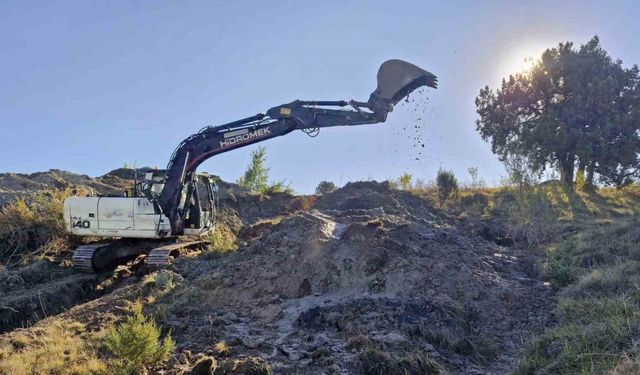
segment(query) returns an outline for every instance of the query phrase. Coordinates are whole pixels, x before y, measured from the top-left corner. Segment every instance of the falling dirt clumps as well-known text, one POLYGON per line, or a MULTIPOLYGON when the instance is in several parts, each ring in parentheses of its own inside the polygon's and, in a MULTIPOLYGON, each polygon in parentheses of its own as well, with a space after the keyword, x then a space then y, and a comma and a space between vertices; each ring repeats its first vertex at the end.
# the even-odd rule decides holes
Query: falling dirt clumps
POLYGON ((185 278, 183 283, 156 301, 156 308, 163 311, 161 323, 172 330, 180 350, 215 355, 214 344, 225 341, 231 357, 253 356, 266 359, 276 373, 335 374, 376 373, 392 367, 417 374, 425 363, 454 373, 475 374, 507 373, 513 366, 520 344, 533 332, 540 332, 550 321, 549 301, 551 292, 542 282, 526 273, 526 255, 499 246, 464 231, 455 218, 444 216, 425 199, 415 194, 391 189, 387 183, 361 182, 348 184, 343 188, 319 198, 312 207, 257 222, 243 220, 247 228, 240 233, 238 252, 223 255, 205 254, 198 258, 178 259, 173 270, 185 278), (366 358, 389 358, 388 363, 373 364, 366 358))

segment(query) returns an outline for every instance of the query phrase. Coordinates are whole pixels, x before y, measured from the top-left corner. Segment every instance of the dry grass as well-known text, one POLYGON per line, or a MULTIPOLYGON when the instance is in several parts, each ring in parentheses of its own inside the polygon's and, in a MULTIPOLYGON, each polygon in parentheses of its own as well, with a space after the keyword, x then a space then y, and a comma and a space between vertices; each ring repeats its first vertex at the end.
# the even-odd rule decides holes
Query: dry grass
POLYGON ((374 348, 370 348, 359 354, 358 361, 359 372, 363 375, 400 374, 419 374, 430 375, 441 374, 443 371, 441 367, 428 353, 416 351, 399 356, 374 348))
POLYGON ((24 375, 87 374, 108 374, 108 363, 99 357, 100 338, 86 331, 85 326, 75 321, 54 321, 47 325, 22 332, 16 332, 3 338, 0 342, 0 374, 7 375, 24 375))
POLYGON ((228 356, 230 353, 231 347, 223 341, 216 343, 213 348, 214 351, 219 355, 225 357, 223 356, 228 356))
POLYGON ((224 223, 217 223, 214 229, 209 235, 209 240, 210 246, 212 251, 216 253, 227 253, 232 252, 237 250, 237 238, 235 233, 224 223))
POLYGON ((0 210, 0 263, 8 264, 17 263, 26 258, 40 256, 57 256, 63 250, 68 248, 68 236, 65 229, 65 224, 63 216, 63 208, 64 200, 71 194, 71 190, 52 190, 36 194, 29 199, 20 199, 0 210))

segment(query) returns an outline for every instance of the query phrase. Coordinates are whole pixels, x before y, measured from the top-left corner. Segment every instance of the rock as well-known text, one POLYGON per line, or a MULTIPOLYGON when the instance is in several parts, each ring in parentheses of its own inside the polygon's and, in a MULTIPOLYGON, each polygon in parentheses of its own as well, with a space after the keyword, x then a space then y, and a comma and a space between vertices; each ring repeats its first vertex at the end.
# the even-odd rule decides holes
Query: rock
POLYGON ((226 320, 232 322, 237 322, 238 320, 238 319, 237 315, 231 312, 229 312, 225 314, 224 313, 223 318, 226 320))
POLYGON ((273 322, 281 318, 283 313, 282 309, 279 305, 275 304, 271 304, 264 307, 258 307, 252 310, 252 314, 258 317, 262 322, 269 323, 273 322))
POLYGON ((246 337, 242 338, 242 344, 246 347, 252 349, 257 349, 264 341, 260 339, 256 338, 249 337, 246 337))
POLYGON ((155 282, 158 288, 163 289, 169 289, 172 284, 178 284, 184 281, 182 276, 172 271, 163 269, 163 270, 158 271, 155 282))
POLYGON ((390 332, 390 333, 383 335, 377 335, 373 337, 374 340, 385 344, 397 344, 404 343, 408 341, 406 337, 396 332, 390 332))
POLYGON ((325 334, 320 334, 315 337, 313 344, 316 348, 321 347, 327 345, 329 342, 325 334))
POLYGON ((312 287, 308 279, 304 279, 302 283, 300 285, 298 289, 298 297, 301 298, 313 294, 312 289, 312 287))
POLYGON ((210 375, 217 367, 217 361, 212 357, 207 356, 203 357, 195 364, 190 373, 192 375, 210 375))

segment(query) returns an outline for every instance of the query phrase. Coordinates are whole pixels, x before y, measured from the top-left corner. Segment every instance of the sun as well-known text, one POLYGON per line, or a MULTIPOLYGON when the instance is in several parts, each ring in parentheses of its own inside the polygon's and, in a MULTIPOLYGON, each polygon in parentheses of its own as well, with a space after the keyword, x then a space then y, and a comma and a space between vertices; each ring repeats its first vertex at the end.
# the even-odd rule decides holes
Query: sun
POLYGON ((519 73, 525 73, 531 70, 544 51, 544 48, 530 45, 522 45, 511 49, 510 51, 506 51, 499 68, 500 75, 504 77, 519 73))

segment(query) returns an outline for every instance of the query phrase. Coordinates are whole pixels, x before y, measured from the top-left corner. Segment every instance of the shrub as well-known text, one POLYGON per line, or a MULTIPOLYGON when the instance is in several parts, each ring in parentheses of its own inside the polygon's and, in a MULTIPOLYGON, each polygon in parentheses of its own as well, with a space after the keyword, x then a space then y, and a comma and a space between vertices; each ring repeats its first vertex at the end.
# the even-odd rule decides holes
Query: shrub
POLYGON ((136 303, 134 310, 134 315, 130 317, 118 326, 110 331, 106 339, 106 347, 114 354, 117 359, 118 364, 117 366, 120 371, 127 374, 137 374, 141 372, 144 366, 159 364, 169 359, 175 348, 175 343, 169 334, 162 340, 160 340, 161 332, 153 319, 145 316, 142 312, 142 304, 136 303))
POLYGON ((52 190, 39 193, 28 199, 19 199, 0 210, 0 262, 8 264, 14 259, 30 253, 35 253, 38 249, 43 253, 56 253, 62 249, 66 248, 67 233, 63 215, 63 207, 64 201, 70 194, 70 190, 52 190))
POLYGON ((294 194, 294 190, 291 186, 291 182, 286 182, 286 180, 281 180, 283 181, 274 182, 269 185, 268 184, 268 188, 264 190, 260 192, 264 194, 283 193, 290 194, 294 194))
POLYGON ((234 251, 237 249, 237 238, 235 234, 227 224, 223 222, 216 223, 214 228, 209 234, 209 242, 211 246, 211 250, 217 253, 226 253, 234 251))
POLYGON ((471 178, 471 182, 469 183, 468 188, 473 189, 481 189, 485 187, 485 182, 479 175, 479 169, 476 167, 468 167, 468 172, 471 178))
POLYGON ((436 181, 436 185, 437 187, 439 200, 441 205, 443 204, 458 193, 458 183, 456 178, 453 172, 440 169, 437 174, 436 181))
POLYGON ((404 172, 399 178, 399 183, 403 191, 404 190, 410 190, 412 186, 412 175, 406 172, 404 172))
POLYGON ((318 195, 322 195, 330 193, 336 190, 337 189, 336 185, 332 182, 326 181, 321 181, 317 186, 315 190, 315 194, 318 195))

